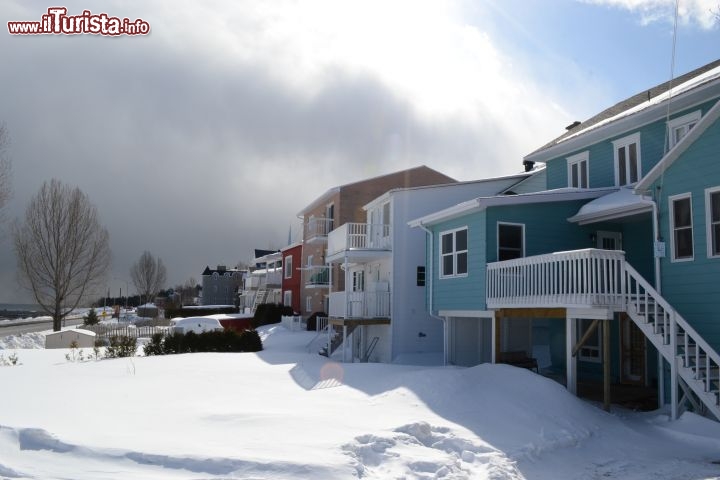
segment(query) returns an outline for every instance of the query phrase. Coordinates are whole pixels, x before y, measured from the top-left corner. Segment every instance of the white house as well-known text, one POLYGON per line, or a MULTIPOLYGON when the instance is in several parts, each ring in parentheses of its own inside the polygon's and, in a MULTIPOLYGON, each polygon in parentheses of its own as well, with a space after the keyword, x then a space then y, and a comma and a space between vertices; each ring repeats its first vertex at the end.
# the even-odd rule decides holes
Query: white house
POLYGON ((512 194, 511 188, 537 175, 543 178, 538 183, 538 189, 545 189, 543 166, 530 171, 510 176, 460 183, 393 189, 378 197, 363 207, 366 212, 366 223, 345 223, 328 234, 326 262, 330 268, 329 323, 336 335, 328 341, 330 353, 340 357, 345 361, 365 361, 411 363, 422 362, 441 363, 443 351, 443 326, 441 320, 429 314, 426 307, 425 272, 426 265, 425 232, 408 227, 409 220, 481 195, 512 194))

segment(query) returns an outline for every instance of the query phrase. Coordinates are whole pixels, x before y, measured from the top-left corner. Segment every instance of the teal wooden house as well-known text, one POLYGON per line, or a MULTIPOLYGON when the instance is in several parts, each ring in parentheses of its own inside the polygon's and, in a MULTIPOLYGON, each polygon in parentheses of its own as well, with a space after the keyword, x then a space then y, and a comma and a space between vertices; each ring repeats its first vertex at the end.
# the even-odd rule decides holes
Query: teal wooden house
POLYGON ((630 384, 657 391, 658 402, 670 404, 673 419, 685 408, 720 417, 720 220, 720 60, 622 101, 584 122, 573 122, 564 134, 523 158, 527 168, 542 161, 546 166, 546 188, 533 193, 477 198, 413 220, 410 224, 427 232, 427 308, 443 321, 446 363, 469 366, 484 362, 504 362, 532 368, 565 383, 573 393, 582 385, 603 384, 607 406, 611 384, 630 384))

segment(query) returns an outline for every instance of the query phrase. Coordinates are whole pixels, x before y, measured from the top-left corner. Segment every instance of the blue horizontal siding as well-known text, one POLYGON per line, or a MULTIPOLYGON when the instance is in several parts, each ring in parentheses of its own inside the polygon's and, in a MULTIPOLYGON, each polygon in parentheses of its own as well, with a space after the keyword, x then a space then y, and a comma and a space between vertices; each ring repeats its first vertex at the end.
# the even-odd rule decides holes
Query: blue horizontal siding
POLYGON ((720 258, 707 258, 705 188, 720 186, 720 121, 716 121, 668 168, 662 178, 656 182, 654 190, 660 187, 660 229, 666 241, 666 258, 661 260, 662 294, 669 302, 711 346, 720 352, 720 258), (672 252, 668 197, 684 193, 691 193, 693 214, 693 237, 694 257, 693 261, 671 262, 672 252))

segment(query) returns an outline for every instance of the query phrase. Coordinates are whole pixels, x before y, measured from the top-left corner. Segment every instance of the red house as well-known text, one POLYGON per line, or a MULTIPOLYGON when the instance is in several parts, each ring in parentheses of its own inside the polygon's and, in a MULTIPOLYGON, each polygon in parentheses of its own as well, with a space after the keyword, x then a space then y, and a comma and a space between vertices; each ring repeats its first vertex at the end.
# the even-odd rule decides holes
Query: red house
POLYGON ((300 269, 302 258, 302 242, 298 242, 287 246, 281 249, 283 270, 282 275, 282 303, 286 306, 291 306, 294 312, 301 312, 301 285, 302 273, 300 269))

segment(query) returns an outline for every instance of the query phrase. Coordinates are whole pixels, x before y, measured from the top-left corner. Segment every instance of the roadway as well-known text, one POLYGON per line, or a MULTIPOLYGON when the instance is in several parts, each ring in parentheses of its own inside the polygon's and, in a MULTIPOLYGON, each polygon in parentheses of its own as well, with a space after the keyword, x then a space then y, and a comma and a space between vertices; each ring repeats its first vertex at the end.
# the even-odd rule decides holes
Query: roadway
MULTIPOLYGON (((38 321, 26 322, 22 321, 18 322, 9 322, 0 324, 0 337, 3 337, 13 335, 21 335, 25 333, 29 333, 48 330, 52 330, 53 326, 52 320, 48 320, 46 321, 38 321)), ((64 326, 72 326, 82 324, 84 320, 80 317, 73 317, 65 320, 64 322, 64 326)))

